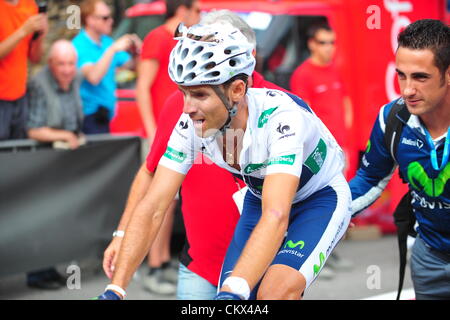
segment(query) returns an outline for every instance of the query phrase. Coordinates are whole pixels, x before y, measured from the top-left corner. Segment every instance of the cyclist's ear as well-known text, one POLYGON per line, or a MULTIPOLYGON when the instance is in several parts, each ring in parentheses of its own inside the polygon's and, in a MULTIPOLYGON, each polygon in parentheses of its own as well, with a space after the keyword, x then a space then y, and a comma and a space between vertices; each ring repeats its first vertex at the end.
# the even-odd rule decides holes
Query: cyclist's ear
POLYGON ((239 101, 245 96, 246 92, 246 84, 243 80, 239 79, 233 81, 230 86, 228 90, 229 90, 229 94, 233 102, 237 102, 239 101))

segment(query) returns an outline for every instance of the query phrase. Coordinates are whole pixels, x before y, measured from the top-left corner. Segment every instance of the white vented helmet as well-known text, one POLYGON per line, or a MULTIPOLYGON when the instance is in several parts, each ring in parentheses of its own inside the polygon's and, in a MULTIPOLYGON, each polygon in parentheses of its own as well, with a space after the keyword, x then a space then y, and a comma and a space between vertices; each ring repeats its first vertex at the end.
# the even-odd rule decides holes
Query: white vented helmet
POLYGON ((177 84, 185 86, 206 85, 218 85, 223 83, 235 76, 242 73, 251 76, 254 70, 256 62, 252 54, 253 46, 239 30, 227 24, 212 24, 208 25, 196 25, 188 29, 182 26, 178 30, 181 35, 174 38, 179 40, 172 51, 170 56, 168 72, 171 79, 177 84))

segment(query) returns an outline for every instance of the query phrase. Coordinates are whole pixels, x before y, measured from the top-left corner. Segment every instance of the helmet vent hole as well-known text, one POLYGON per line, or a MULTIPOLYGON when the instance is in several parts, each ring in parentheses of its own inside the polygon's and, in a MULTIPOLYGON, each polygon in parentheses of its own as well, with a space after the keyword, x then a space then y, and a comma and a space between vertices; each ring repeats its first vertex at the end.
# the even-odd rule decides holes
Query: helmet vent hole
POLYGON ((236 60, 232 59, 230 61, 229 59, 229 64, 231 67, 235 67, 237 63, 236 64, 236 60))
POLYGON ((190 70, 194 68, 196 66, 197 62, 195 61, 196 60, 192 61, 186 66, 186 70, 190 70))
POLYGON ((205 78, 214 78, 220 76, 220 72, 218 71, 215 71, 211 72, 205 75, 205 78))
POLYGON ((213 53, 211 52, 206 52, 208 53, 203 54, 201 58, 204 60, 209 60, 213 55, 213 53))
POLYGON ((215 67, 216 65, 216 63, 214 62, 210 62, 206 64, 203 68, 205 70, 209 70, 215 67))
POLYGON ((194 56, 198 54, 204 50, 204 47, 203 46, 200 46, 196 47, 192 54, 194 56))
POLYGON ((225 50, 224 48, 224 53, 227 55, 229 55, 236 51, 239 51, 239 47, 235 46, 231 46, 227 47, 225 50))
POLYGON ((181 54, 181 58, 184 59, 185 59, 189 52, 189 50, 190 49, 187 48, 183 49, 183 50, 181 54))
POLYGON ((177 67, 177 76, 180 77, 181 77, 181 75, 183 72, 183 66, 179 64, 177 67))
POLYGON ((185 82, 186 80, 189 81, 193 80, 196 76, 196 74, 192 72, 193 73, 189 73, 185 78, 185 82))

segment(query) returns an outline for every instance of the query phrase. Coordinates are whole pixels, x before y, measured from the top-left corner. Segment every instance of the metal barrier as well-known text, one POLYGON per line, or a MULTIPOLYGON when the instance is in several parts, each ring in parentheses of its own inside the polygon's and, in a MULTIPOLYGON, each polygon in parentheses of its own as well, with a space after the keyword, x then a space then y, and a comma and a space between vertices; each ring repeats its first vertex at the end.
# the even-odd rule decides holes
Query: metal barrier
POLYGON ((123 210, 131 183, 141 163, 141 140, 137 137, 121 137, 106 135, 87 136, 87 144, 75 150, 63 150, 53 149, 51 144, 43 144, 30 140, 14 140, 0 142, 0 276, 10 274, 36 270, 57 264, 99 255, 111 239, 111 235, 119 220, 123 210))

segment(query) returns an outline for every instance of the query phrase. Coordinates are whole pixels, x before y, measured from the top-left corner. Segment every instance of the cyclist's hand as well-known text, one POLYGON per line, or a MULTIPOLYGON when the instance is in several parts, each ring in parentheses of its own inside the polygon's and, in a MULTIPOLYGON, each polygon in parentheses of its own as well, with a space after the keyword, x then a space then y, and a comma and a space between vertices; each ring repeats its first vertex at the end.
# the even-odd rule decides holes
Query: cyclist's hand
POLYGON ((111 290, 107 290, 102 294, 98 296, 91 299, 92 300, 122 300, 121 296, 113 291, 111 290))
POLYGON ((218 293, 214 299, 215 300, 243 300, 240 296, 230 292, 222 291, 218 293))
POLYGON ((103 269, 107 277, 111 279, 113 274, 115 265, 117 260, 118 253, 121 245, 122 239, 121 237, 114 237, 113 239, 107 248, 104 252, 103 263, 103 269))

